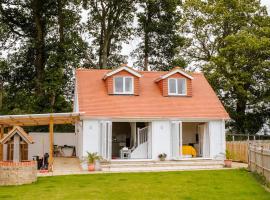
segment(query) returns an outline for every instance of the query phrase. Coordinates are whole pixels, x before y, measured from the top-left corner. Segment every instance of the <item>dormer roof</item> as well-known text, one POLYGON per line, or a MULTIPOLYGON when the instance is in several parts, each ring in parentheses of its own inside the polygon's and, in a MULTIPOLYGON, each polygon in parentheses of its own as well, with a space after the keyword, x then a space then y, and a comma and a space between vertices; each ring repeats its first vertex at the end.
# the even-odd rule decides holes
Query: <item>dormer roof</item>
POLYGON ((159 82, 159 81, 167 78, 177 73, 179 73, 188 78, 192 80, 193 78, 194 80, 194 78, 182 69, 180 67, 176 67, 174 68, 170 71, 167 73, 159 77, 155 82, 159 82))
POLYGON ((126 65, 122 65, 122 66, 112 70, 106 73, 103 78, 104 80, 109 77, 113 75, 118 73, 119 72, 124 70, 130 73, 135 76, 139 77, 139 79, 142 75, 137 71, 130 67, 129 67, 125 64, 126 65))
POLYGON ((2 140, 0 140, 1 145, 2 144, 6 144, 14 135, 18 134, 25 142, 29 144, 33 144, 34 142, 32 138, 33 137, 31 137, 23 130, 24 129, 18 126, 14 126, 14 128, 10 131, 9 132, 2 140))

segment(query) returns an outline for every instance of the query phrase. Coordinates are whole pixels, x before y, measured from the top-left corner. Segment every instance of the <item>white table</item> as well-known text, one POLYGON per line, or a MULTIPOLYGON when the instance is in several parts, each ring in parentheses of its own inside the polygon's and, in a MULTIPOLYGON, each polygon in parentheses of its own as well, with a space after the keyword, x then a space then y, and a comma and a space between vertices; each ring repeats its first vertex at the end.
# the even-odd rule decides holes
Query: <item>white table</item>
POLYGON ((123 159, 130 159, 131 155, 131 150, 129 149, 125 150, 127 149, 121 149, 120 152, 120 158, 123 159))

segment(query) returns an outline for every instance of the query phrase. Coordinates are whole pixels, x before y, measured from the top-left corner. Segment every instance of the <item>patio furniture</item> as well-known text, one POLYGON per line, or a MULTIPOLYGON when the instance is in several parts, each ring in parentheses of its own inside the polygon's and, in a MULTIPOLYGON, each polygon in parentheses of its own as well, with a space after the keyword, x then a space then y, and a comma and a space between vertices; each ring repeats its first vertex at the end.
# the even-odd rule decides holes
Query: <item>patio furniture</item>
POLYGON ((54 156, 58 157, 63 155, 62 148, 61 146, 55 145, 54 146, 54 150, 53 153, 54 151, 54 156))
POLYGON ((197 153, 194 147, 187 145, 183 145, 182 148, 182 155, 186 157, 196 157, 197 153))
POLYGON ((75 146, 71 146, 65 145, 63 146, 61 146, 62 154, 62 156, 67 157, 72 157, 75 153, 75 146))

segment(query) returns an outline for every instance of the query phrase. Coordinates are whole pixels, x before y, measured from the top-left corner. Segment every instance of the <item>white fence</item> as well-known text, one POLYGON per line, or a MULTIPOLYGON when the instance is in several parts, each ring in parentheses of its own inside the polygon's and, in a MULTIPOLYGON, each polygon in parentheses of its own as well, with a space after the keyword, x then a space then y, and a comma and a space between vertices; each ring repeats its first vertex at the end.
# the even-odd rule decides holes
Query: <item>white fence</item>
POLYGON ((249 144, 249 149, 248 147, 249 155, 249 168, 252 172, 256 172, 264 176, 269 183, 270 181, 270 142, 268 141, 262 142, 264 141, 259 141, 261 142, 253 142, 249 144))

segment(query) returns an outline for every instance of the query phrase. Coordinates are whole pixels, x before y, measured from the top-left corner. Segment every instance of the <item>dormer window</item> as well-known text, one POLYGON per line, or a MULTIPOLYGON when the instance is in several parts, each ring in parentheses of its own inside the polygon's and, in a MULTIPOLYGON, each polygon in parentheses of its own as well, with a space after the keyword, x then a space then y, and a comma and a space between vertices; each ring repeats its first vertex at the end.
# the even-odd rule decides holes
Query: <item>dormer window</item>
POLYGON ((187 95, 187 91, 186 80, 185 78, 169 78, 168 81, 168 94, 171 95, 177 95, 182 96, 187 95))
POLYGON ((114 94, 134 94, 134 89, 133 82, 134 84, 133 77, 129 76, 115 76, 114 79, 114 94))

